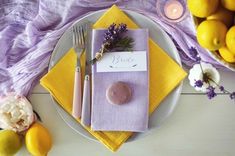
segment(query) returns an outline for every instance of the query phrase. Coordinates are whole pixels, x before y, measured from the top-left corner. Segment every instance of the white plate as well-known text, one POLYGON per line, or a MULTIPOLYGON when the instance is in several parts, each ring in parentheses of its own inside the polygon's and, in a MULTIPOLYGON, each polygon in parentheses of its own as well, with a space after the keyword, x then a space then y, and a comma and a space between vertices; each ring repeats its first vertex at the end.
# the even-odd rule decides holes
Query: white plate
MULTIPOLYGON (((176 48, 172 41, 166 33, 161 29, 159 25, 155 23, 150 19, 138 13, 131 11, 126 10, 125 13, 138 25, 143 28, 148 28, 150 36, 160 47, 166 51, 168 55, 172 58, 181 66, 181 61, 176 48)), ((182 83, 167 96, 154 113, 150 116, 149 125, 149 130, 144 133, 137 133, 127 141, 135 140, 144 136, 159 127, 162 123, 162 122, 166 120, 172 112, 177 104, 181 91, 182 83)), ((50 70, 72 46, 72 32, 70 27, 62 36, 59 40, 54 50, 50 60, 49 69, 50 70)), ((95 138, 73 119, 71 115, 70 115, 53 99, 56 108, 58 112, 65 122, 73 129, 80 134, 91 140, 96 140, 95 138)), ((101 17, 106 10, 101 10, 87 15, 80 19, 73 24, 81 24, 88 20, 88 21, 95 22, 101 17)))

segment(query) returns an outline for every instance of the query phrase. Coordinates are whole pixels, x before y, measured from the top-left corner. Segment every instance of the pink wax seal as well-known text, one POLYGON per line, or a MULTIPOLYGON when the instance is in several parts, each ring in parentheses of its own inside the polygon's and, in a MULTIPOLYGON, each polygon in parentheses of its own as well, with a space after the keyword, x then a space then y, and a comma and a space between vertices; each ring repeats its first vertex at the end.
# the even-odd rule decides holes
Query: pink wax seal
POLYGON ((131 89, 126 83, 122 82, 118 81, 120 82, 116 82, 112 84, 107 88, 106 93, 106 97, 109 103, 114 104, 121 105, 127 103, 128 103, 131 98, 132 92, 131 94, 131 89))

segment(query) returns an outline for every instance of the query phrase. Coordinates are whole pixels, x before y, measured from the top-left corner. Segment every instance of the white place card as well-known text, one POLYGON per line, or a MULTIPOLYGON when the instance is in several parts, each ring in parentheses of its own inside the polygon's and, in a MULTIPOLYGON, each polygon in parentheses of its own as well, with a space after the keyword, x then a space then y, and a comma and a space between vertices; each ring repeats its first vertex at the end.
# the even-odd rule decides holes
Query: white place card
POLYGON ((104 53, 102 58, 100 59, 102 60, 97 61, 97 72, 124 72, 143 71, 147 71, 147 60, 146 51, 134 51, 132 52, 110 52, 104 53))

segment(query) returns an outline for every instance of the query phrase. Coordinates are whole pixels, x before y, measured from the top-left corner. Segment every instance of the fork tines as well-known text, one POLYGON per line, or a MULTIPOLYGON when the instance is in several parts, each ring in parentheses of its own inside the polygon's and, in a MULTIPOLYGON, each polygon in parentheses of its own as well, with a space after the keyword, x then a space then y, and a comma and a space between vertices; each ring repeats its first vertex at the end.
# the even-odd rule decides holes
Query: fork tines
POLYGON ((73 45, 80 47, 80 46, 85 45, 85 39, 84 26, 80 25, 81 26, 74 25, 72 29, 73 31, 73 35, 74 33, 73 38, 73 45))

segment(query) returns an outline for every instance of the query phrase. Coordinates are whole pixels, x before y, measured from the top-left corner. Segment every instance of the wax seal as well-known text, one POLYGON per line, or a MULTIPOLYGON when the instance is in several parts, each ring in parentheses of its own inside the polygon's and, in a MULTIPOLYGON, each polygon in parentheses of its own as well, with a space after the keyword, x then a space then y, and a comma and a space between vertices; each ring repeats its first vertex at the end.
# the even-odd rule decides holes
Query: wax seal
POLYGON ((126 83, 122 82, 118 81, 120 82, 116 82, 112 84, 107 88, 106 93, 106 97, 109 103, 114 104, 121 105, 129 102, 131 98, 132 92, 131 94, 131 89, 126 83))

